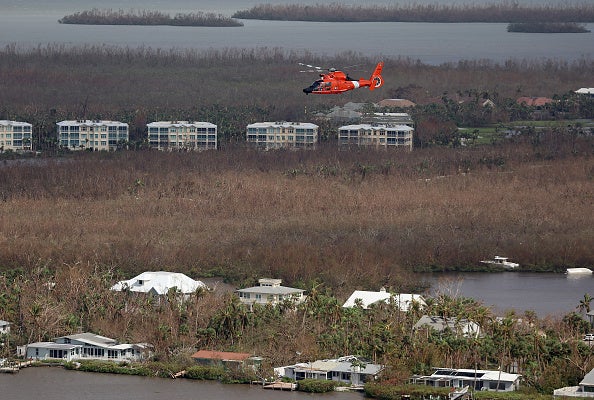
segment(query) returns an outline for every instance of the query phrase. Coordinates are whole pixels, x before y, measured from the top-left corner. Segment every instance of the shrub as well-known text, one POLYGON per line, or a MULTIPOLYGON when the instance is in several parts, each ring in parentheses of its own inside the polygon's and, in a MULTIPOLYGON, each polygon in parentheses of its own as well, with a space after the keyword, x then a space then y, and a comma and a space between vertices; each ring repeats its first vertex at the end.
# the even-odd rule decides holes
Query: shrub
POLYGON ((314 393, 324 393, 333 391, 338 384, 338 382, 332 381, 312 379, 306 379, 298 381, 298 390, 300 391, 314 393))

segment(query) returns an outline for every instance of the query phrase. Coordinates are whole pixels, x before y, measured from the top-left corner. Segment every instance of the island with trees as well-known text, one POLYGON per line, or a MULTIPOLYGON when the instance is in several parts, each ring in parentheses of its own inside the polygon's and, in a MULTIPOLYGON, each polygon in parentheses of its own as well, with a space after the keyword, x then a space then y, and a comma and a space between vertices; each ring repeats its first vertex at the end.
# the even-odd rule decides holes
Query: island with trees
POLYGON ((243 23, 232 18, 227 17, 221 14, 199 12, 183 14, 179 13, 172 17, 169 14, 158 11, 142 10, 133 10, 125 11, 121 9, 117 10, 92 8, 94 9, 74 13, 63 17, 58 22, 62 24, 105 25, 159 25, 182 26, 205 27, 238 27, 243 26, 243 23))

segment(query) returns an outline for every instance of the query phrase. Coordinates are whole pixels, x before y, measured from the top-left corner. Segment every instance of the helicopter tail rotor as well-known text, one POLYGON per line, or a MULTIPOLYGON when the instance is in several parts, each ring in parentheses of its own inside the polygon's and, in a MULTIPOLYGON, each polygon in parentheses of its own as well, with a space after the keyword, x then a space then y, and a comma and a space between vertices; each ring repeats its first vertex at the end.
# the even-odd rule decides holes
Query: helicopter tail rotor
POLYGON ((384 63, 383 62, 379 62, 376 67, 370 79, 371 84, 370 85, 368 89, 373 90, 382 86, 384 82, 383 78, 381 75, 384 63))

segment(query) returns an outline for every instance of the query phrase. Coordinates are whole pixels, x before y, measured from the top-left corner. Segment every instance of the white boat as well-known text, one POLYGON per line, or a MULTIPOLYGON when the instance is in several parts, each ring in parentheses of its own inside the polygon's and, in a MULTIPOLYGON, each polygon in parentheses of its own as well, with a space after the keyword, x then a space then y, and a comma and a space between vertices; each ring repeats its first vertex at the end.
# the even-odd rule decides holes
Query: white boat
POLYGON ((566 274, 571 275, 590 275, 594 272, 590 269, 588 268, 567 268, 566 273, 566 274))
POLYGON ((519 267, 519 263, 510 262, 507 257, 495 256, 493 260, 484 260, 480 262, 488 265, 501 267, 505 269, 511 270, 515 269, 519 267))

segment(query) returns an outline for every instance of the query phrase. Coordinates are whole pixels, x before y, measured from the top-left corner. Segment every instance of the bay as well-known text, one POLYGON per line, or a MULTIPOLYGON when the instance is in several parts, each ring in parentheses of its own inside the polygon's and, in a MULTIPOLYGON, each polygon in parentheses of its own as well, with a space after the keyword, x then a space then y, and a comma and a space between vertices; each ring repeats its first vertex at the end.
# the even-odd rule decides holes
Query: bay
MULTIPOLYGON (((0 0, 0 47, 11 45, 21 49, 28 49, 40 46, 107 46, 131 48, 143 47, 171 50, 196 50, 250 48, 279 48, 307 56, 326 57, 351 52, 374 58, 405 58, 433 65, 464 60, 491 60, 500 64, 510 59, 534 61, 549 59, 565 61, 590 60, 594 57, 594 33, 536 34, 507 33, 507 23, 315 23, 311 22, 243 20, 244 26, 231 28, 150 26, 95 26, 58 24, 58 20, 67 14, 97 7, 96 3, 86 1, 60 0, 53 2, 42 2, 38 0, 0 0)), ((101 3, 101 8, 158 10, 173 13, 199 10, 230 15, 235 11, 249 8, 261 1, 235 0, 229 2, 177 0, 170 2, 155 0, 144 2, 134 0, 123 3, 107 0, 101 3)), ((300 1, 299 4, 332 3, 327 1, 300 1)), ((594 31, 594 24, 585 24, 589 30, 594 31)), ((385 0, 374 4, 392 4, 385 0)), ((282 3, 277 0, 267 3, 282 3)))

